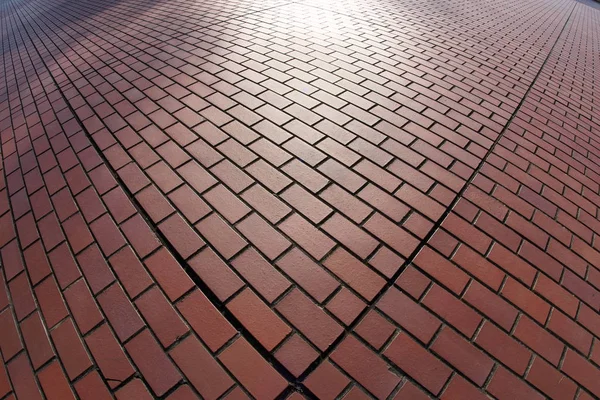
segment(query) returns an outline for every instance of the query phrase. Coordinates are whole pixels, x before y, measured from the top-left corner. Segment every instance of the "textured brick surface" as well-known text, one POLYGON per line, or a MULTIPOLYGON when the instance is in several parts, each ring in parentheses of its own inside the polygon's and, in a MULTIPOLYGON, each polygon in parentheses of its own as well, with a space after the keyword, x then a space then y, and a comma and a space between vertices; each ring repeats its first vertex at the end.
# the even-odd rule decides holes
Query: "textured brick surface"
POLYGON ((599 104, 600 7, 588 0, 378 1, 374 0, 108 1, 8 0, 1 3, 0 156, 0 399, 141 399, 310 398, 579 399, 600 397, 600 214, 600 133, 599 104))

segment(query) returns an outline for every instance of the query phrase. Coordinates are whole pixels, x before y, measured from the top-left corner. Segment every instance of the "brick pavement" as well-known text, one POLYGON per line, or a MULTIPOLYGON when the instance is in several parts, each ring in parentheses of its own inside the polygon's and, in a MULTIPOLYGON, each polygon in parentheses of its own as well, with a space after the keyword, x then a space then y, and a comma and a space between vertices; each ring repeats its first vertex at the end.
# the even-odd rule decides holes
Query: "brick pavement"
POLYGON ((237 399, 241 398, 448 399, 587 399, 600 397, 600 214, 600 123, 599 103, 600 7, 586 0, 395 0, 94 1, 6 0, 0 3, 2 46, 0 94, 0 271, 0 399, 237 399))

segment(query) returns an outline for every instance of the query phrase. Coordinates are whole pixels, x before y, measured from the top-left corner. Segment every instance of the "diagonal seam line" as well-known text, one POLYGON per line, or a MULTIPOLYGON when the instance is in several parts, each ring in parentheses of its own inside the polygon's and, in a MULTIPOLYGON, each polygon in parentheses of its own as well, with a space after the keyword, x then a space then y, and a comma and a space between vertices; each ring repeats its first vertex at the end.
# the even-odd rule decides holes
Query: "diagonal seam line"
MULTIPOLYGON (((58 84, 53 74, 48 68, 44 58, 35 45, 33 45, 35 51, 40 57, 49 73, 53 83, 77 121, 88 139, 111 174, 138 212, 161 242, 168 250, 181 266, 184 271, 215 307, 239 333, 261 356, 266 361, 288 382, 288 386, 279 395, 276 399, 286 399, 295 389, 311 399, 319 400, 317 396, 298 379, 270 352, 262 345, 224 305, 210 288, 196 273, 176 250, 166 237, 157 227, 138 201, 132 194, 124 182, 116 172, 77 115, 58 84)), ((28 37, 32 40, 29 30, 25 29, 28 37)), ((22 18, 17 11, 17 15, 20 20, 22 18)), ((38 36, 42 44, 45 42, 38 36)), ((29 26, 32 22, 27 20, 29 26)), ((49 52, 53 59, 55 56, 49 52)))
MULTIPOLYGON (((305 378, 316 369, 355 328, 365 315, 370 311, 406 268, 410 264, 431 238, 457 203, 462 197, 466 189, 471 183, 478 172, 485 163, 518 113, 547 63, 571 18, 576 5, 575 4, 556 39, 556 40, 518 105, 495 141, 452 202, 413 252, 392 278, 390 278, 368 307, 364 310, 336 341, 298 378, 290 378, 288 373, 282 374, 288 381, 290 385, 300 388, 304 394, 312 395, 302 383, 305 378)), ((74 114, 92 144, 119 184, 149 225, 198 286, 207 296, 225 317, 229 315, 225 307, 220 306, 221 301, 210 298, 212 291, 198 278, 194 278, 195 274, 156 227, 135 198, 131 194, 120 178, 115 172, 95 143, 75 113, 74 114)), ((230 316, 236 323, 231 322, 240 332, 266 360, 274 360, 273 364, 280 373, 279 368, 283 368, 286 373, 287 371, 271 354, 265 350, 267 357, 261 351, 262 347, 234 317, 230 316)), ((218 22, 217 25, 225 22, 272 9, 283 7, 296 3, 315 8, 322 8, 301 2, 289 2, 226 19, 218 22)), ((53 75, 50 74, 54 83, 72 112, 72 107, 65 98, 53 75)), ((278 397, 283 398, 289 395, 290 386, 278 397)), ((326 10, 336 14, 356 18, 349 15, 332 10, 326 10)), ((41 56, 36 47, 35 51, 41 56)))
MULTIPOLYGON (((522 98, 498 136, 464 185, 444 212, 398 270, 386 283, 369 304, 344 331, 343 335, 339 337, 330 346, 317 360, 313 362, 305 372, 299 376, 298 381, 302 381, 324 362, 349 334, 353 332, 357 326, 368 313, 375 308, 375 306, 383 296, 394 284, 399 277, 413 261, 430 240, 435 232, 440 228, 442 223, 463 196, 465 192, 498 144, 522 107, 545 67, 548 61, 571 19, 573 13, 577 4, 575 3, 549 52, 522 98)), ((395 364, 394 368, 399 369, 395 364)))

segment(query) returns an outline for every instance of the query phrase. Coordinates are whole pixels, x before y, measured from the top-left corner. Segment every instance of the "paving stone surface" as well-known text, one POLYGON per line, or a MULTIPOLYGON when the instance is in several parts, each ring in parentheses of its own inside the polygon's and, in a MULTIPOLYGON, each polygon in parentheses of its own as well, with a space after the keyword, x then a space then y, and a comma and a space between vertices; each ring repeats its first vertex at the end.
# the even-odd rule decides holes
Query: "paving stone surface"
POLYGON ((347 399, 590 399, 600 397, 600 6, 590 0, 173 0, 0 0, 0 126, 0 399, 347 399))

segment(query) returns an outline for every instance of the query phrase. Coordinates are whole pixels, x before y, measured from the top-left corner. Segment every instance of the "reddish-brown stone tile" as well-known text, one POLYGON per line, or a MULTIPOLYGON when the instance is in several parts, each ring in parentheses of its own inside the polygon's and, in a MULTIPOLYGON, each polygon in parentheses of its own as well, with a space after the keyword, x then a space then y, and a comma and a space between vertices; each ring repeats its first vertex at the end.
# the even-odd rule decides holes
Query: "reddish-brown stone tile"
POLYGON ((96 371, 92 371, 79 380, 74 385, 75 391, 82 400, 107 400, 111 399, 111 395, 101 377, 96 371))
POLYGON ((74 393, 62 371, 60 365, 57 361, 55 361, 38 373, 38 378, 43 391, 48 400, 71 399, 75 399, 74 393))
POLYGON ((88 283, 94 295, 114 281, 114 276, 107 264, 98 246, 92 245, 77 256, 77 260, 88 283))
POLYGON ((543 397, 540 393, 530 387, 525 383, 502 367, 499 367, 494 374, 488 386, 487 391, 498 398, 525 399, 542 399, 543 397))
POLYGON ((143 258, 159 247, 159 242, 154 233, 140 215, 138 214, 121 225, 121 228, 134 249, 141 258, 143 258))
POLYGON ((275 347, 290 333, 291 329, 252 291, 247 288, 228 303, 227 307, 232 313, 257 340, 269 351, 275 347))
POLYGON ((80 332, 84 335, 104 319, 99 310, 85 282, 85 280, 81 279, 76 282, 64 291, 64 294, 67 304, 80 332))
POLYGON ((198 223, 196 227, 206 240, 209 243, 214 246, 219 253, 226 259, 230 259, 247 245, 246 241, 215 213, 214 213, 209 216, 198 223))
POLYGON ((180 337, 186 334, 189 330, 175 311, 173 307, 167 300, 158 288, 154 287, 136 299, 135 304, 139 311, 161 343, 165 348, 170 346, 180 337))
POLYGON ((311 373, 305 381, 305 383, 309 389, 315 393, 320 398, 326 400, 331 400, 336 398, 349 383, 351 381, 337 369, 328 361, 324 361, 317 369, 311 373))
POLYGON ((131 398, 136 398, 144 400, 148 399, 149 400, 153 398, 149 392, 145 385, 141 380, 136 378, 125 385, 116 392, 116 398, 119 400, 125 400, 131 398))
POLYGON ((19 321, 32 312, 36 307, 31 287, 27 278, 27 274, 22 273, 9 282, 8 286, 16 318, 19 321))
POLYGON ((61 320, 66 317, 68 313, 57 285, 55 281, 51 276, 39 284, 34 290, 40 308, 47 328, 50 329, 56 325, 61 320))
POLYGON ((299 285, 319 302, 322 302, 339 287, 339 283, 319 265, 311 260, 308 256, 303 253, 298 249, 294 248, 280 259, 276 264, 299 285))
POLYGON ((195 290, 177 304, 178 309, 191 327, 209 348, 213 353, 230 340, 235 334, 235 330, 232 326, 214 306, 209 301, 204 294, 197 290, 195 290))
POLYGON ((279 228, 287 235, 312 256, 318 260, 322 259, 334 246, 336 244, 330 238, 316 228, 304 218, 297 214, 293 214, 279 224, 279 228))
MULTIPOLYGON (((289 385, 269 364, 281 365, 297 377, 315 359, 315 370, 285 394, 295 400, 311 393, 320 398, 485 398, 598 397, 598 337, 600 333, 600 256, 598 211, 600 183, 594 84, 598 48, 589 32, 597 25, 593 6, 561 0, 499 1, 493 10, 482 0, 423 3, 398 0, 396 7, 370 0, 258 4, 254 1, 215 5, 199 0, 192 13, 170 2, 146 9, 127 0, 107 8, 99 0, 91 24, 85 3, 50 0, 13 8, 4 32, 6 61, 0 68, 5 78, 0 104, 0 254, 6 282, 0 281, 0 308, 4 323, 0 347, 14 391, 8 398, 70 397, 107 398, 109 385, 118 399, 165 397, 170 399, 276 397, 289 385), (76 368, 82 333, 99 370, 76 368), (112 329, 126 345, 144 380, 137 379, 112 329), (51 361, 46 329, 56 341, 57 359, 51 361), (227 320, 236 317, 248 329, 238 333, 227 320), (162 246, 155 232, 178 252, 177 259, 162 246), (82 374, 72 387, 63 373, 82 374), (318 357, 333 344, 331 361, 318 357), (71 43, 74 30, 87 40, 71 43), (74 339, 67 351, 61 336, 74 339), (163 374, 152 361, 166 365, 163 374), (31 368, 38 370, 39 389, 31 368)), ((8 393, 1 366, 0 398, 8 393)))
POLYGON ((99 368, 102 375, 107 381, 108 385, 112 388, 117 386, 135 372, 130 362, 121 346, 114 336, 110 329, 108 324, 103 324, 86 337, 85 341, 96 364, 99 368))
POLYGON ((130 247, 125 247, 110 257, 109 261, 114 271, 130 298, 134 298, 153 283, 151 278, 144 268, 141 262, 130 247))
POLYGON ((297 289, 294 289, 276 305, 276 309, 293 325, 300 331, 317 347, 324 352, 337 338, 342 332, 342 327, 331 317, 297 289))
POLYGON ((410 376, 434 394, 438 394, 443 386, 450 376, 451 370, 432 354, 427 351, 416 342, 404 333, 402 333, 394 339, 384 353, 389 359, 401 368, 410 376))
POLYGON ((40 367, 54 356, 54 352, 50 344, 49 338, 39 314, 36 312, 21 322, 20 327, 25 346, 33 367, 35 369, 40 367))
POLYGON ((350 375, 376 396, 380 398, 387 397, 400 382, 400 377, 393 373, 385 362, 374 353, 352 336, 348 336, 332 354, 331 358, 335 362, 350 375))
POLYGON ((191 335, 170 351, 171 356, 190 382, 203 397, 209 399, 216 399, 235 383, 197 339, 191 335))
POLYGON ((194 283, 184 271, 181 266, 169 252, 165 248, 161 248, 151 256, 146 259, 144 263, 154 278, 164 291, 167 296, 171 301, 175 301, 194 286, 194 283))
POLYGON ((248 343, 245 339, 239 338, 223 352, 218 357, 225 366, 255 398, 274 399, 284 390, 287 385, 286 380, 281 377, 272 366, 265 362, 256 351, 248 343))
POLYGON ((283 236, 256 214, 252 214, 236 225, 239 231, 257 248, 271 260, 276 258, 288 248, 290 247, 291 243, 283 236))
POLYGON ((366 299, 370 302, 379 291, 383 288, 385 281, 365 265, 342 248, 337 248, 324 262, 325 267, 344 281, 366 299))
POLYGON ((153 337, 149 330, 145 329, 125 345, 125 347, 142 375, 146 380, 155 394, 161 396, 174 386, 181 379, 181 375, 153 337))
POLYGON ((14 358, 7 366, 7 370, 12 383, 15 395, 21 398, 25 398, 35 400, 43 398, 39 388, 37 384, 26 354, 22 353, 14 358))
POLYGON ((377 349, 380 349, 391 336, 395 330, 395 327, 388 321, 378 313, 375 311, 371 311, 364 317, 356 327, 355 332, 370 344, 377 349))
POLYGON ((133 306, 132 302, 128 299, 123 290, 117 282, 98 295, 97 299, 110 324, 115 331, 118 337, 122 342, 128 339, 143 327, 144 323, 133 306))
POLYGON ((244 284, 242 280, 236 275, 230 267, 223 262, 213 250, 207 247, 189 261, 190 266, 209 287, 221 301, 225 301, 240 289, 244 284))
POLYGON ((70 380, 72 380, 92 365, 91 361, 87 353, 71 319, 66 319, 51 332, 51 336, 59 356, 61 363, 65 369, 70 380))
POLYGON ((270 304, 276 299, 290 286, 290 282, 276 269, 267 261, 263 258, 253 249, 249 248, 237 257, 232 263, 233 266, 270 304))

